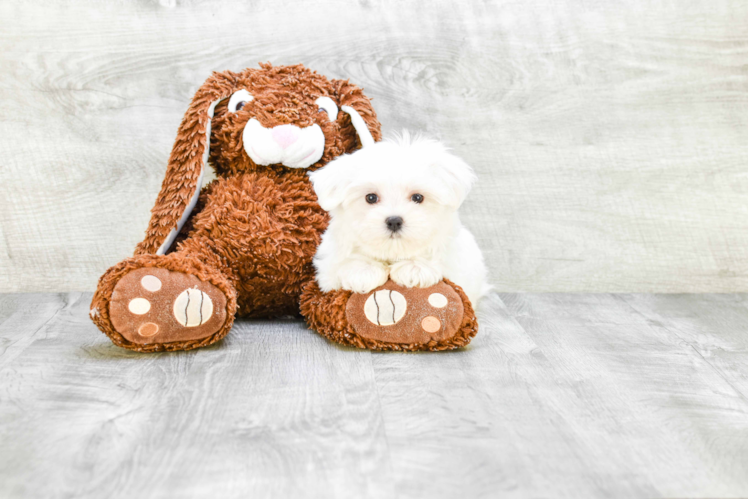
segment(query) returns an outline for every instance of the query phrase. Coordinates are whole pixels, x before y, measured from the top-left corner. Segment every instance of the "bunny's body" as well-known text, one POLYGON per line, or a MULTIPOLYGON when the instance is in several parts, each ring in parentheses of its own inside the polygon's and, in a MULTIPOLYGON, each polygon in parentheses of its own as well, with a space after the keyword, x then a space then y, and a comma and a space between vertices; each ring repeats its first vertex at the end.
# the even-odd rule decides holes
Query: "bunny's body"
POLYGON ((314 271, 311 262, 329 217, 319 206, 304 170, 293 170, 285 172, 264 168, 259 171, 235 174, 218 179, 205 189, 198 204, 199 212, 193 216, 188 237, 177 245, 177 255, 198 256, 202 262, 222 271, 237 291, 238 316, 268 317, 298 313, 302 285, 314 279, 314 271))

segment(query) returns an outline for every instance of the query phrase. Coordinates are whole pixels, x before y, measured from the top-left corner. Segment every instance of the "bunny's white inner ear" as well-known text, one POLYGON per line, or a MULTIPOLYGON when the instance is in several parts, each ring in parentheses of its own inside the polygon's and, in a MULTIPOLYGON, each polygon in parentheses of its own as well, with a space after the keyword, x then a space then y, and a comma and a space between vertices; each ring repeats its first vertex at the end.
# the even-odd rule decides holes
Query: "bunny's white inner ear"
POLYGON ((336 121, 338 113, 338 108, 334 101, 331 98, 324 96, 318 98, 315 102, 320 108, 325 110, 329 117, 330 121, 336 121))
POLYGON ((208 160, 210 147, 211 124, 215 108, 224 98, 212 102, 207 111, 208 117, 209 118, 206 127, 206 143, 200 168, 200 173, 196 183, 194 192, 177 224, 176 228, 173 228, 157 251, 156 255, 164 255, 172 245, 179 232, 191 214, 198 200, 202 186, 205 172, 205 166, 208 160))
POLYGON ((358 112, 353 108, 349 106, 342 106, 341 110, 350 115, 351 121, 359 137, 362 147, 366 147, 374 144, 374 140, 365 122, 358 112))

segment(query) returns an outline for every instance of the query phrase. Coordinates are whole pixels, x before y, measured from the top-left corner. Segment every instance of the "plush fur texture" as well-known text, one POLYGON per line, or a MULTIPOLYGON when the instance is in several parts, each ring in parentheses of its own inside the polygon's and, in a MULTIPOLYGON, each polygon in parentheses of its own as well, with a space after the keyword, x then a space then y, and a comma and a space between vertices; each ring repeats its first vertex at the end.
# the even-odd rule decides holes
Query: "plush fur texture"
POLYGON ((314 260, 317 273, 316 278, 323 293, 342 288, 363 294, 367 293, 386 282, 388 278, 405 287, 431 287, 446 277, 461 286, 475 306, 488 287, 486 283, 487 271, 479 248, 473 236, 460 222, 457 210, 466 198, 475 179, 472 169, 438 142, 417 137, 413 139, 407 132, 398 138, 384 141, 334 160, 324 169, 310 174, 320 205, 330 212, 331 220, 314 260))
MULTIPOLYGON (((216 342, 228 334, 235 316, 270 317, 300 313, 310 319, 310 325, 331 339, 353 345, 334 333, 355 328, 337 319, 346 306, 340 294, 326 295, 315 287, 312 259, 328 222, 328 215, 319 205, 307 173, 322 168, 334 158, 362 147, 351 119, 352 114, 331 112, 330 100, 338 109, 353 109, 353 119, 362 119, 374 140, 381 140, 380 127, 373 108, 361 89, 345 80, 330 80, 300 65, 275 67, 263 64, 259 69, 248 69, 237 73, 229 71, 213 74, 198 90, 180 126, 161 189, 144 240, 136 246, 135 255, 112 267, 102 276, 92 302, 91 318, 116 345, 144 352, 198 348, 216 342), (112 324, 110 305, 113 294, 122 305, 139 293, 148 299, 148 290, 137 291, 137 285, 118 286, 121 279, 135 269, 160 268, 193 276, 225 295, 226 321, 217 331, 199 340, 160 342, 158 332, 147 341, 134 341, 124 332, 118 332, 112 324), (218 178, 203 189, 193 212, 165 256, 155 253, 176 227, 199 184, 208 131, 211 130, 209 160, 218 178), (258 141, 274 139, 283 151, 264 149, 258 141), (246 133, 249 121, 257 122, 266 132, 246 133), (316 132, 304 134, 303 130, 318 130, 325 136, 323 146, 316 132), (304 169, 306 155, 320 158, 304 169), (208 109, 220 100, 211 123, 208 109), (262 165, 267 159, 281 163, 262 165)), ((169 330, 169 340, 181 328, 168 308, 148 313, 162 318, 162 331, 169 330)), ((470 304, 465 305, 466 324, 461 338, 468 338, 476 332, 470 304)), ((132 321, 136 330, 141 317, 136 313, 117 322, 132 321)), ((363 344, 367 347, 390 348, 396 347, 363 344)), ((175 287, 164 286, 157 294, 175 287)))

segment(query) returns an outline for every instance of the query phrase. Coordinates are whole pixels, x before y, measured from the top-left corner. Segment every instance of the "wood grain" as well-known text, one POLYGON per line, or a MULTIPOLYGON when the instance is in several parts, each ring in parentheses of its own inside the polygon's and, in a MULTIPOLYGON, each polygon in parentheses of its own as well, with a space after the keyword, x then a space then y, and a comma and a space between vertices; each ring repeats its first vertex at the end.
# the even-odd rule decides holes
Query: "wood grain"
POLYGON ((381 415, 368 352, 330 348, 326 341, 309 331, 299 321, 241 322, 231 331, 231 338, 212 348, 177 354, 142 355, 114 347, 85 318, 91 295, 74 294, 62 296, 67 305, 60 310, 60 297, 38 294, 15 297, 20 311, 29 305, 61 311, 40 330, 31 316, 26 327, 8 319, 0 327, 0 339, 11 339, 22 332, 30 345, 12 360, 0 360, 0 496, 47 496, 274 497, 307 496, 311 497, 392 496, 392 486, 377 480, 389 473, 381 415))
POLYGON ((464 217, 485 251, 494 283, 503 291, 731 292, 748 290, 748 13, 748 4, 738 0, 591 2, 581 0, 360 2, 267 0, 254 1, 70 2, 51 0, 43 4, 10 0, 0 6, 0 291, 49 291, 92 290, 103 270, 130 254, 142 236, 163 175, 176 128, 194 90, 213 70, 238 69, 266 61, 281 64, 301 62, 331 77, 348 78, 363 86, 373 99, 386 133, 408 128, 438 136, 475 167, 481 180, 464 208, 464 217))
POLYGON ((114 347, 86 318, 90 294, 0 295, 0 497, 649 497, 748 497, 748 389, 745 326, 748 322, 748 295, 494 294, 478 308, 481 331, 469 348, 445 353, 375 353, 339 347, 306 330, 300 321, 239 321, 225 341, 199 351, 143 355, 114 347))

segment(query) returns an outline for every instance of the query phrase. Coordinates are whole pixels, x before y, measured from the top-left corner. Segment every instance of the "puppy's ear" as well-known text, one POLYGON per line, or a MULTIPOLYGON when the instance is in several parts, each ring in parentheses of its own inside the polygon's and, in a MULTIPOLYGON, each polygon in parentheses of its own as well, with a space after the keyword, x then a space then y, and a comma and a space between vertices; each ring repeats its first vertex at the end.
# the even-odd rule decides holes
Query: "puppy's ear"
POLYGON ((455 209, 459 208, 466 198, 473 185, 477 179, 472 169, 465 161, 442 148, 438 155, 434 157, 431 163, 437 177, 445 188, 442 195, 446 204, 455 209))
POLYGON ((197 91, 181 122, 168 164, 160 192, 152 211, 152 216, 144 240, 136 246, 135 255, 155 253, 161 255, 166 253, 191 213, 197 201, 201 188, 209 151, 211 128, 211 121, 215 107, 221 100, 229 98, 234 90, 237 75, 229 71, 222 73, 214 73, 197 91))
POLYGON ((345 199, 347 191, 351 183, 352 176, 352 172, 355 167, 354 164, 353 155, 344 155, 337 158, 329 163, 321 169, 308 173, 319 202, 321 208, 328 212, 332 211, 341 205, 345 199))

